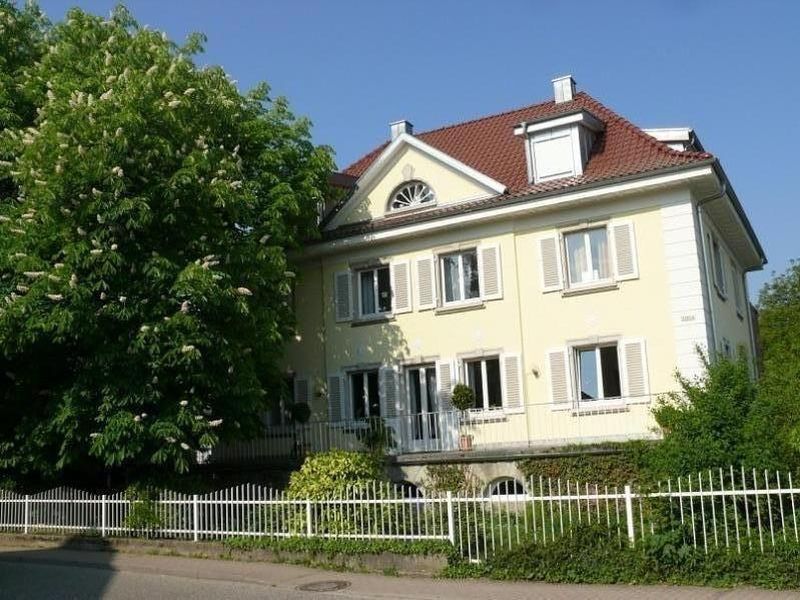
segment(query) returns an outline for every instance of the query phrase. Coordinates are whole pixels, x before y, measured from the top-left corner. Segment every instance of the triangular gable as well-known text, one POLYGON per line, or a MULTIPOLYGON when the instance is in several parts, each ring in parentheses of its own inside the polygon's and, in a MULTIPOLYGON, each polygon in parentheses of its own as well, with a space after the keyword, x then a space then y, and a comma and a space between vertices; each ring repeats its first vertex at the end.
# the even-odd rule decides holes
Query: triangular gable
POLYGON ((366 196, 380 180, 387 170, 395 163, 395 159, 408 149, 411 148, 442 165, 478 186, 486 196, 502 194, 507 190, 505 185, 411 135, 405 133, 400 135, 387 146, 383 150, 358 179, 356 183, 356 190, 327 225, 325 229, 334 229, 347 221, 353 210, 363 202, 366 196))

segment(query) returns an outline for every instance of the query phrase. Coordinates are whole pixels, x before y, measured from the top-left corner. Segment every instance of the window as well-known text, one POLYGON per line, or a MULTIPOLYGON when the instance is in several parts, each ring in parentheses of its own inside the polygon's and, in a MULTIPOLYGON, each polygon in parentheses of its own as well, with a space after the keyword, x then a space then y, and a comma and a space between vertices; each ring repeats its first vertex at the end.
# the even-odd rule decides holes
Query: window
POLYGON ((722 257, 722 252, 718 241, 716 237, 711 237, 712 260, 714 272, 714 282, 720 294, 724 295, 726 292, 726 285, 722 257))
POLYGON ((579 402, 589 402, 602 399, 621 397, 621 385, 618 353, 618 349, 616 344, 598 346, 584 347, 575 349, 579 398, 579 402))
POLYGON ((401 186, 392 193, 390 200, 390 210, 396 210, 417 207, 423 205, 430 205, 435 203, 436 198, 434 193, 427 184, 419 181, 412 181, 401 186))
POLYGON ((525 492, 524 487, 520 481, 512 478, 504 478, 495 481, 489 485, 487 492, 487 496, 492 497, 519 496, 524 496, 525 492))
POLYGON ((270 426, 276 426, 291 424, 291 415, 288 409, 295 401, 294 395, 295 383, 295 376, 292 374, 284 377, 283 384, 278 397, 274 399, 266 413, 266 424, 270 426))
POLYGON ((486 410, 502 407, 502 391, 500 373, 500 362, 498 357, 466 361, 465 366, 467 384, 473 391, 475 395, 475 408, 479 410, 486 410))
POLYGON ((378 375, 378 370, 371 370, 367 371, 354 372, 350 374, 351 415, 353 419, 360 420, 380 416, 380 405, 378 375))
POLYGON ((440 260, 444 301, 445 304, 468 301, 479 297, 480 293, 477 252, 475 249, 442 256, 440 260))
POLYGON ((724 357, 728 359, 733 359, 733 352, 730 340, 724 337, 723 336, 721 343, 721 352, 724 357))
POLYGON ((360 316, 367 317, 381 314, 391 312, 391 293, 390 274, 388 266, 359 271, 358 275, 360 316))
POLYGON ((567 233, 563 236, 567 261, 568 279, 570 286, 576 286, 590 284, 597 282, 607 281, 611 279, 611 272, 610 255, 608 245, 608 232, 606 227, 597 228, 567 233))

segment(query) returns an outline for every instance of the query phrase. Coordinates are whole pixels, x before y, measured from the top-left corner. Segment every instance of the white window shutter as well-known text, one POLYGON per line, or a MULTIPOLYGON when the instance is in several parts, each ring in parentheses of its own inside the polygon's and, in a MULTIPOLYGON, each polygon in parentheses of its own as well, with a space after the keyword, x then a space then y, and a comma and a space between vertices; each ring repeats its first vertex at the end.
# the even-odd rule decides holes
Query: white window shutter
POLYGON ((334 295, 335 321, 342 322, 351 320, 353 315, 353 309, 352 278, 350 270, 335 273, 334 278, 334 295))
POLYGON ((540 260, 542 279, 542 288, 544 292, 556 291, 562 289, 562 278, 561 257, 559 239, 557 235, 553 235, 539 239, 540 260))
POLYGON ((418 310, 426 310, 436 308, 436 301, 435 260, 433 256, 425 256, 417 259, 416 263, 417 279, 417 292, 416 294, 418 310))
POLYGON ((502 358, 503 367, 502 374, 503 404, 505 412, 512 413, 520 413, 524 412, 523 386, 523 379, 524 375, 522 371, 520 354, 504 354, 502 358))
POLYGON ((294 378, 294 384, 293 397, 294 403, 303 403, 310 404, 309 399, 309 381, 305 379, 294 378))
POLYGON ((638 275, 637 253, 633 223, 629 221, 611 223, 611 228, 613 237, 614 257, 614 261, 616 268, 616 279, 621 280, 636 279, 638 275))
POLYGON ((440 412, 448 412, 453 410, 452 401, 452 391, 456 381, 454 364, 451 360, 437 362, 436 367, 436 376, 438 391, 438 403, 440 412))
POLYGON ((343 420, 344 410, 344 388, 342 376, 338 374, 328 375, 328 409, 329 421, 336 422, 343 420))
POLYGON ((410 273, 410 265, 409 261, 392 262, 390 271, 391 277, 392 305, 393 313, 402 313, 411 311, 412 307, 410 273))
POLYGON ((623 393, 627 400, 645 402, 649 401, 649 383, 645 343, 642 338, 631 338, 622 340, 622 357, 625 376, 623 393))
POLYGON ((568 349, 562 348, 553 349, 547 352, 548 374, 551 401, 554 409, 568 409, 572 407, 572 396, 571 373, 569 355, 568 349))
POLYGON ((496 244, 481 246, 479 249, 479 281, 481 292, 481 298, 485 300, 493 300, 502 298, 502 265, 500 255, 500 247, 496 244))
POLYGON ((398 400, 399 402, 398 377, 398 372, 396 366, 382 366, 379 371, 379 393, 381 405, 381 413, 384 418, 392 419, 398 415, 399 411, 398 400))

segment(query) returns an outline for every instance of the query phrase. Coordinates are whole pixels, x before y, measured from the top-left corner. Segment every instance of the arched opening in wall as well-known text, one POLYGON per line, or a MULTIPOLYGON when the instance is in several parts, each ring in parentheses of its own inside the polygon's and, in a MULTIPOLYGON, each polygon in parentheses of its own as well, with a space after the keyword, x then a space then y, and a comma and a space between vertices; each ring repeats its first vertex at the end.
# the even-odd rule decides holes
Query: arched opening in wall
POLYGON ((424 493, 420 487, 406 480, 404 480, 396 484, 396 488, 398 491, 398 495, 403 498, 412 499, 419 499, 424 498, 424 493))
POLYGON ((486 492, 486 496, 493 499, 505 499, 510 497, 521 496, 526 494, 523 484, 519 480, 509 477, 503 477, 495 480, 488 485, 486 492))

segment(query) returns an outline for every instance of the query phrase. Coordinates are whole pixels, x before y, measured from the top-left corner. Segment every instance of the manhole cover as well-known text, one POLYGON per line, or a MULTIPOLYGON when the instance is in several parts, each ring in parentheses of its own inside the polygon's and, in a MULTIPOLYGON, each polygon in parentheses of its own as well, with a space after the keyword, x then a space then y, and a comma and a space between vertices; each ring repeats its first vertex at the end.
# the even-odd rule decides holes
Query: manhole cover
POLYGON ((344 589, 350 586, 350 582, 346 581, 320 581, 301 585, 297 587, 297 590, 315 592, 331 592, 344 589))

